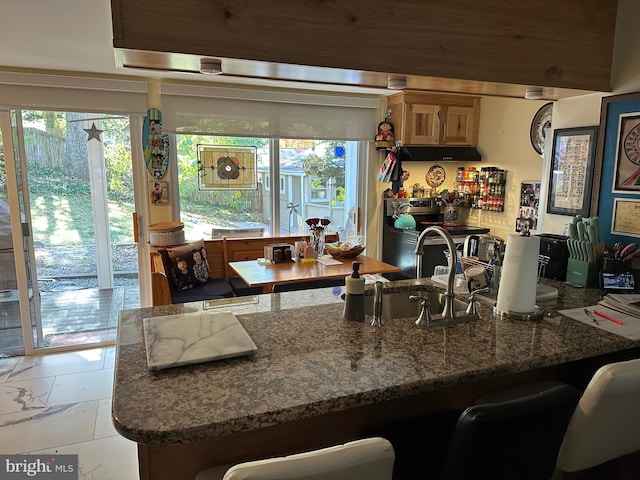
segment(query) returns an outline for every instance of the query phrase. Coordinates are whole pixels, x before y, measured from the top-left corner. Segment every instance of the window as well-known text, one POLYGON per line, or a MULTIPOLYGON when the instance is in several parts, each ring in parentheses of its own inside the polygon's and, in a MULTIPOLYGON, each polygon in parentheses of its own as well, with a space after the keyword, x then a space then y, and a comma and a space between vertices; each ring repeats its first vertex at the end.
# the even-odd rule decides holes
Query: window
POLYGON ((305 219, 311 217, 331 218, 330 228, 339 232, 344 228, 349 208, 356 206, 357 158, 366 158, 366 151, 376 120, 376 112, 380 107, 379 97, 302 93, 166 84, 160 84, 163 112, 163 131, 177 136, 181 219, 190 238, 209 238, 213 224, 228 227, 262 226, 271 235, 306 232, 305 219), (199 143, 214 145, 255 145, 258 149, 258 188, 256 192, 238 191, 217 191, 199 192, 197 185, 197 161, 194 148, 199 143), (324 178, 325 197, 311 199, 309 177, 324 178), (284 186, 280 182, 280 176, 284 177, 284 186))
POLYGON ((265 235, 284 235, 304 233, 308 230, 304 220, 308 218, 327 218, 331 221, 328 230, 341 232, 348 217, 348 209, 356 204, 356 171, 358 142, 335 140, 295 140, 287 139, 273 140, 243 137, 224 137, 184 135, 176 135, 179 176, 179 192, 181 216, 187 238, 210 238, 213 227, 236 228, 265 227, 265 235), (258 189, 254 191, 238 190, 199 190, 198 185, 197 144, 257 146, 258 189), (276 197, 270 189, 275 171, 279 172, 276 183, 279 187, 276 197), (273 155, 271 150, 275 144, 278 155, 273 155), (280 161, 275 169, 275 162, 277 157, 280 161))
POLYGON ((327 196, 327 182, 325 178, 315 176, 317 177, 309 177, 309 191, 310 201, 324 201, 327 196))

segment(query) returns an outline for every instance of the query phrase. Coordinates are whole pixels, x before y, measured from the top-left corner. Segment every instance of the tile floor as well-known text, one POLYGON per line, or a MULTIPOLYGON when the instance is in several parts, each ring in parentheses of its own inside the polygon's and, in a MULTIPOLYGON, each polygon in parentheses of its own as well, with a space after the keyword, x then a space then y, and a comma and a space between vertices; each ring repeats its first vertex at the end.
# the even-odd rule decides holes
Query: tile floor
POLYGON ((79 478, 83 480, 138 480, 136 444, 116 433, 111 421, 111 402, 115 356, 115 346, 40 356, 0 358, 0 454, 43 453, 79 454, 79 478))

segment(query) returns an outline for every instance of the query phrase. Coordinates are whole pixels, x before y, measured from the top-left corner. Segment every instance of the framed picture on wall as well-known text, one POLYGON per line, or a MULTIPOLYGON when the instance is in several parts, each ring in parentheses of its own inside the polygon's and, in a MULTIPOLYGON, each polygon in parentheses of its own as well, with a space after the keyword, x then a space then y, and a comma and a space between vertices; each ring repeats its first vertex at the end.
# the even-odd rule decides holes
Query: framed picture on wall
POLYGON ((612 215, 612 220, 611 233, 617 235, 640 237, 640 201, 627 198, 614 198, 614 203, 612 215))
POLYGON ((612 188, 612 192, 619 193, 640 192, 640 112, 620 114, 618 118, 615 162, 614 179, 612 188))
POLYGON ((556 129, 554 133, 547 209, 548 213, 574 216, 579 215, 588 216, 590 209, 595 156, 598 126, 556 129))
MULTIPOLYGON (((601 101, 600 124, 594 172, 593 191, 591 211, 591 216, 599 216, 606 232, 612 231, 610 214, 614 210, 614 192, 632 197, 636 197, 640 192, 640 188, 625 183, 633 183, 633 175, 640 165, 635 166, 637 145, 637 125, 640 121, 640 92, 630 93, 603 97, 601 101)), ((615 241, 620 240, 612 237, 606 241, 615 241)))
POLYGON ((151 204, 156 205, 162 205, 166 206, 169 205, 169 193, 168 182, 164 181, 151 181, 149 183, 151 204))
POLYGON ((606 244, 627 243, 635 238, 639 223, 636 217, 636 209, 640 207, 640 190, 634 187, 633 174, 636 160, 634 142, 637 142, 637 125, 640 114, 640 91, 605 97, 601 99, 600 130, 595 164, 593 198, 591 210, 591 217, 598 216, 600 220, 602 239, 606 244))

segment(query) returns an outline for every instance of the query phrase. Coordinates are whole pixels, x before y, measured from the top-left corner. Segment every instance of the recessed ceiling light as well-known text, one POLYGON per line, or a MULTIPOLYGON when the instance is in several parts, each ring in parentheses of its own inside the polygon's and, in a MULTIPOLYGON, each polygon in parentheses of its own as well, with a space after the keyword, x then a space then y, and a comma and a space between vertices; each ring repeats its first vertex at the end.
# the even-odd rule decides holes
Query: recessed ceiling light
POLYGON ((531 87, 526 87, 525 98, 526 99, 541 99, 543 96, 543 88, 541 87, 533 87, 529 86, 531 87))
POLYGON ((222 65, 220 60, 214 59, 202 58, 200 61, 200 73, 205 74, 222 74, 222 65))
POLYGON ((397 90, 405 89, 407 86, 406 79, 403 77, 400 77, 396 78, 388 78, 388 83, 387 87, 388 89, 397 90))

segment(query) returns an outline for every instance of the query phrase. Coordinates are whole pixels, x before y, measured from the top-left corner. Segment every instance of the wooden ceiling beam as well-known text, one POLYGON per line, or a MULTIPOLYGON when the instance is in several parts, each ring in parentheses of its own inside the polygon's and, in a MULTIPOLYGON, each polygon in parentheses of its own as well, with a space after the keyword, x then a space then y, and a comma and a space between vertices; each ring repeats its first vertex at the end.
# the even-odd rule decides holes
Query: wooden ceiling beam
POLYGON ((386 73, 610 92, 617 0, 529 0, 525 2, 497 0, 397 0, 391 2, 379 0, 280 0, 276 2, 261 0, 111 0, 115 48, 194 55, 386 73))

